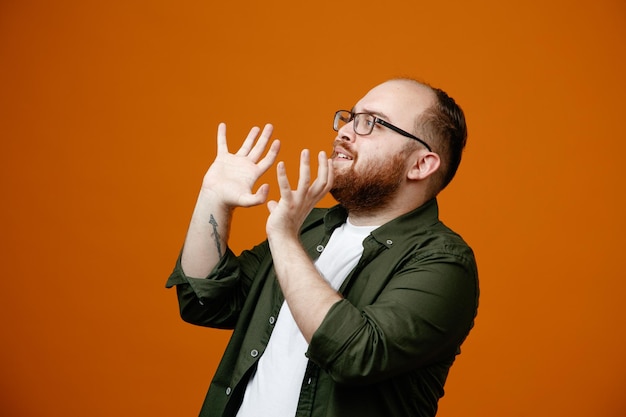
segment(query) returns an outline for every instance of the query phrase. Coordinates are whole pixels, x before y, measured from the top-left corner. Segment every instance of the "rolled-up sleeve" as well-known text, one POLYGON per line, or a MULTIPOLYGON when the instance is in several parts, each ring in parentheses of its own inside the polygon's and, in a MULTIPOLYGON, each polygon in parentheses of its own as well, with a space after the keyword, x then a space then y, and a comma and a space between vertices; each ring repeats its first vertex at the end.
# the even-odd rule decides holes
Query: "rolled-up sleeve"
POLYGON ((266 249, 260 245, 251 251, 246 251, 237 257, 229 248, 209 275, 204 278, 193 278, 185 275, 181 265, 181 257, 179 256, 172 273, 166 283, 167 289, 176 286, 181 318, 187 322, 202 326, 232 329, 236 322, 252 282, 253 272, 257 267, 261 255, 266 249))
POLYGON ((471 328, 476 314, 478 293, 477 274, 473 258, 469 259, 448 253, 440 254, 431 254, 425 259, 414 259, 392 275, 382 290, 370 304, 358 308, 346 298, 333 306, 312 338, 307 356, 330 374, 337 382, 349 384, 364 384, 375 383, 398 374, 422 367, 441 360, 448 360, 456 355, 459 347, 471 328))

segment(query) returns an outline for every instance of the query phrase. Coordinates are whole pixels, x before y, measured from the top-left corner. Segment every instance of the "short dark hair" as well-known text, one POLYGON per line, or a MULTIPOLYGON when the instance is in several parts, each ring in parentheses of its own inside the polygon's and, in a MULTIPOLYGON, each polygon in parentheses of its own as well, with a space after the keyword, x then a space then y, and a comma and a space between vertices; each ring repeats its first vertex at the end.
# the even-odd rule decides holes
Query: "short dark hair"
POLYGON ((417 118, 416 127, 418 131, 440 157, 441 163, 439 170, 434 174, 432 188, 433 194, 436 195, 448 185, 455 175, 461 161, 463 151, 467 141, 467 128, 464 113, 460 106, 443 90, 424 84, 433 91, 436 97, 435 103, 417 118))

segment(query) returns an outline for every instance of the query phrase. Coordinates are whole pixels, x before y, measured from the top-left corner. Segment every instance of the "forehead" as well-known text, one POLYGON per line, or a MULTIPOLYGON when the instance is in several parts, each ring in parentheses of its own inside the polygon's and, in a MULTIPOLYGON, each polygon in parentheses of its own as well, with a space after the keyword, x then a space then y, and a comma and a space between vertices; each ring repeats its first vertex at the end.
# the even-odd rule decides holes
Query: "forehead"
POLYGON ((373 113, 392 122, 394 121, 398 122, 411 123, 426 109, 431 106, 435 98, 434 94, 430 88, 409 80, 392 80, 379 85, 370 90, 365 96, 358 101, 354 108, 354 112, 368 112, 373 113))

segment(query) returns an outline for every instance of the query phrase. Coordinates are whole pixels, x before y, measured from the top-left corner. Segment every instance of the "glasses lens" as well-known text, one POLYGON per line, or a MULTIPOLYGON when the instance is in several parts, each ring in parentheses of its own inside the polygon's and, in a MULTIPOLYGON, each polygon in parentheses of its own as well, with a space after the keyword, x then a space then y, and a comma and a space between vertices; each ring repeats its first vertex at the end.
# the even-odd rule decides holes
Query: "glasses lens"
POLYGON ((351 116, 350 112, 346 111, 336 111, 334 119, 333 128, 336 132, 337 131, 346 124, 350 122, 351 118, 351 116))
POLYGON ((375 116, 365 113, 360 113, 355 115, 354 120, 354 130, 356 134, 363 135, 367 135, 371 134, 374 126, 375 120, 375 116))

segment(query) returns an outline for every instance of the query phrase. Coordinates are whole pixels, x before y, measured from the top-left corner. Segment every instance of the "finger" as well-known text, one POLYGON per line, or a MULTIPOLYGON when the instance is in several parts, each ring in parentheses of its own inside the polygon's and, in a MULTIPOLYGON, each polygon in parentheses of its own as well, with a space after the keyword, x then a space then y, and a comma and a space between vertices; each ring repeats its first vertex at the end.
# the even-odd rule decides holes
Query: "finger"
POLYGON ((280 149, 280 145, 281 145, 279 140, 274 140, 271 145, 266 156, 257 163, 258 167, 264 172, 273 164, 277 157, 280 149))
POLYGON ((255 201, 258 204, 265 202, 268 196, 269 192, 269 184, 262 184, 254 195, 255 201))
POLYGON ((264 152, 269 142, 271 136, 273 132, 273 125, 269 124, 266 124, 263 129, 260 136, 254 145, 248 156, 255 162, 259 160, 264 152))
POLYGON ((315 194, 326 193, 328 185, 329 179, 329 175, 332 175, 332 170, 329 165, 328 160, 324 151, 318 152, 318 168, 317 177, 311 186, 311 192, 315 194))
POLYGON ((285 163, 282 161, 277 164, 277 180, 280 192, 281 198, 291 202, 291 188, 286 172, 285 163))
POLYGON ((254 126, 250 130, 246 138, 239 149, 236 153, 236 155, 243 156, 247 156, 252 148, 261 128, 254 126))
POLYGON ((319 179, 321 184, 324 186, 328 181, 329 170, 328 163, 328 159, 325 152, 322 151, 318 153, 318 174, 317 179, 319 179))
POLYGON ((269 184, 262 184, 259 188, 256 193, 252 194, 242 195, 239 200, 239 205, 242 207, 248 207, 255 206, 261 204, 265 202, 268 196, 269 192, 269 184))
POLYGON ((228 153, 228 147, 226 137, 226 127, 225 123, 219 123, 218 127, 217 136, 217 153, 228 153))
POLYGON ((331 190, 334 183, 334 175, 333 162, 330 158, 325 161, 325 163, 327 166, 328 173, 328 177, 325 192, 327 192, 331 190))
POLYGON ((311 176, 310 175, 310 169, 309 150, 304 148, 301 153, 300 167, 298 187, 297 190, 302 191, 306 193, 308 190, 310 183, 311 176))

